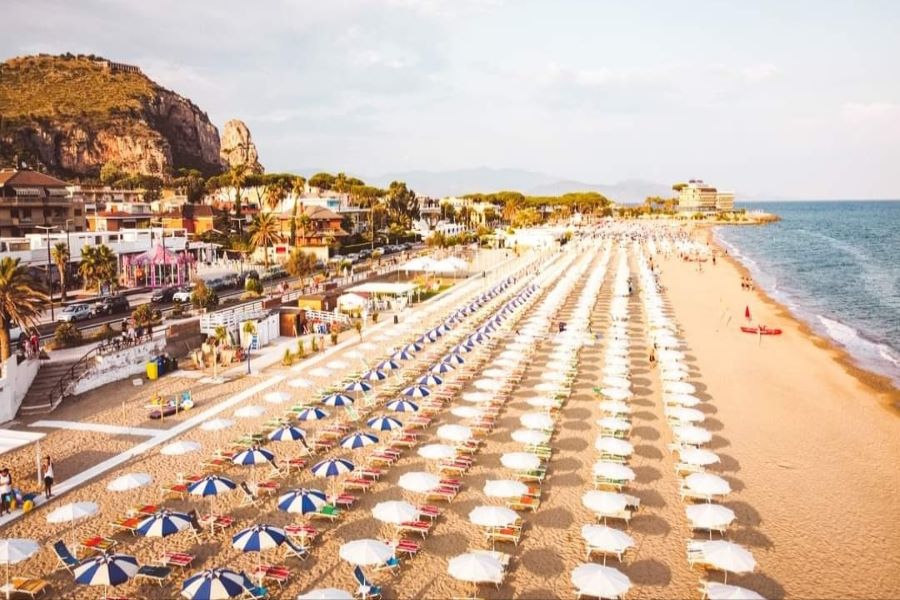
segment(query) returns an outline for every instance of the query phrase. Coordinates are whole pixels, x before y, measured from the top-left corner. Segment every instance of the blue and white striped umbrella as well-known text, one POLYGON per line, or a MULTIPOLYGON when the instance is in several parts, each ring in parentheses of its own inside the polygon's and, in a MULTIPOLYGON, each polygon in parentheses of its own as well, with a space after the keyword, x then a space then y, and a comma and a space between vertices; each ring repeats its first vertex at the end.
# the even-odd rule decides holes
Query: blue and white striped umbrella
POLYGON ((356 449, 371 445, 378 443, 378 439, 376 435, 360 432, 356 432, 349 435, 342 439, 340 444, 342 448, 352 449, 356 449))
POLYGON ((435 332, 433 330, 428 332, 427 332, 424 337, 427 342, 433 343, 437 341, 440 336, 435 332))
POLYGON ((337 394, 331 394, 322 399, 322 403, 328 406, 339 407, 353 404, 353 399, 345 394, 335 393, 337 394))
POLYGON ((445 332, 441 331, 440 327, 438 327, 428 331, 428 335, 432 334, 437 337, 441 337, 445 334, 443 333, 445 332))
POLYGON ((239 532, 233 536, 232 541, 233 547, 243 552, 260 552, 264 550, 274 549, 279 546, 285 541, 286 535, 284 529, 268 525, 261 524, 254 525, 239 532))
POLYGON ((278 509, 290 513, 300 514, 303 515, 316 512, 323 506, 327 504, 326 494, 319 490, 302 488, 293 490, 282 495, 277 502, 278 509))
POLYGON ((242 574, 229 569, 210 569, 194 574, 183 582, 181 595, 189 600, 224 600, 244 595, 247 589, 252 589, 256 585, 242 574))
POLYGON ((437 375, 433 374, 426 374, 418 379, 417 383, 424 386, 431 385, 443 385, 443 379, 437 375))
POLYGON ((414 354, 403 349, 396 352, 391 355, 391 360, 401 361, 410 360, 414 359, 414 354))
POLYGON ((192 495, 204 497, 211 496, 215 496, 228 491, 235 489, 236 484, 229 479, 216 475, 209 475, 191 484, 188 488, 188 492, 192 495))
POLYGON ((268 434, 268 439, 272 441, 297 441, 306 438, 306 432, 300 428, 289 425, 284 425, 274 430, 268 434))
POLYGON ((386 360, 381 362, 377 365, 377 369, 383 371, 395 370, 400 368, 399 364, 392 360, 386 360))
POLYGON ((403 423, 393 417, 385 416, 380 416, 369 419, 367 423, 370 428, 380 431, 389 431, 403 428, 403 423))
POLYGON ((448 362, 439 362, 431 367, 430 371, 434 373, 446 373, 454 370, 455 366, 448 362))
POLYGON ((372 370, 368 371, 360 378, 367 381, 380 381, 384 380, 388 377, 384 372, 377 369, 372 370))
POLYGON ((417 341, 406 345, 403 350, 410 352, 417 352, 423 350, 423 345, 417 341))
POLYGON ((419 406, 415 403, 404 399, 398 399, 387 403, 385 407, 395 412, 415 412, 419 410, 419 406))
POLYGON ((452 353, 443 357, 440 361, 456 365, 460 365, 465 363, 465 360, 460 354, 452 353))
POLYGON ((335 477, 353 471, 355 468, 354 464, 349 460, 337 458, 332 458, 320 462, 312 467, 312 473, 317 477, 335 477))
POLYGON ((474 349, 474 345, 466 343, 462 343, 455 346, 451 348, 450 352, 453 353, 462 354, 470 352, 474 349))
POLYGON ((317 407, 312 407, 301 410, 298 414, 298 420, 303 421, 314 421, 326 418, 329 414, 324 410, 317 407))
POLYGON ((422 335, 417 338, 416 339, 416 344, 419 345, 425 344, 424 343, 429 340, 427 340, 425 335, 422 335))
POLYGON ((360 381, 356 381, 349 384, 344 388, 344 392, 367 392, 372 389, 372 385, 365 381, 361 380, 360 381))
POLYGON ((137 574, 139 566, 135 557, 121 554, 108 554, 104 554, 82 561, 73 571, 76 584, 91 585, 116 586, 126 582, 137 574))
POLYGON ((149 516, 140 523, 137 528, 137 533, 146 537, 166 537, 191 527, 191 522, 190 517, 186 514, 163 509, 149 516))
POLYGON ((427 387, 423 385, 414 385, 406 388, 402 390, 401 394, 408 397, 417 398, 421 398, 426 397, 431 395, 431 391, 427 387))
POLYGON ((234 464, 247 466, 251 466, 268 462, 272 462, 275 458, 274 453, 264 448, 251 448, 238 453, 232 460, 234 464))
POLYGON ((442 323, 442 324, 435 328, 435 331, 442 335, 449 332, 450 328, 446 323, 442 323))

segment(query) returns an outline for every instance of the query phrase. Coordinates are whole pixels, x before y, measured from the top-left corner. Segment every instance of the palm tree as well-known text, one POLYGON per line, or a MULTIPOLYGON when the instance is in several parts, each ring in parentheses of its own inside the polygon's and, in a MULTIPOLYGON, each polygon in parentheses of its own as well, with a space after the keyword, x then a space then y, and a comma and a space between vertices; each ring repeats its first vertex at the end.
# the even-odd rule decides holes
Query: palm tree
POLYGON ((286 182, 283 180, 279 180, 271 183, 266 190, 266 203, 270 211, 274 211, 284 200, 287 196, 288 192, 286 182))
POLYGON ((232 168, 229 174, 230 183, 234 189, 235 198, 234 205, 235 216, 238 218, 242 218, 241 200, 241 193, 244 183, 246 175, 246 166, 242 165, 239 165, 232 168))
POLYGON ((67 299, 67 278, 68 264, 70 260, 70 250, 66 243, 60 242, 55 244, 51 251, 52 259, 58 270, 60 278, 61 295, 61 299, 64 303, 67 299))
POLYGON ((304 251, 299 248, 294 248, 291 252, 284 266, 289 275, 303 277, 313 272, 316 267, 317 260, 314 254, 304 251))
POLYGON ((257 214, 250 226, 250 241, 255 249, 262 247, 264 250, 264 265, 268 270, 269 264, 269 257, 268 248, 272 245, 281 241, 280 226, 276 217, 271 214, 257 214))
POLYGON ((292 245, 296 244, 297 216, 297 211, 300 201, 305 191, 305 179, 298 175, 293 181, 291 188, 291 194, 293 198, 293 203, 291 220, 290 225, 290 244, 292 245))
POLYGON ((10 357, 11 351, 9 333, 10 325, 17 324, 24 329, 35 325, 40 315, 47 297, 40 289, 37 283, 29 274, 26 268, 20 264, 20 259, 5 257, 0 261, 0 361, 5 361, 10 357))
POLYGON ((83 246, 82 251, 82 257, 79 272, 85 280, 85 286, 96 285, 99 293, 104 284, 113 284, 116 280, 118 258, 108 246, 102 244, 98 246, 83 246))

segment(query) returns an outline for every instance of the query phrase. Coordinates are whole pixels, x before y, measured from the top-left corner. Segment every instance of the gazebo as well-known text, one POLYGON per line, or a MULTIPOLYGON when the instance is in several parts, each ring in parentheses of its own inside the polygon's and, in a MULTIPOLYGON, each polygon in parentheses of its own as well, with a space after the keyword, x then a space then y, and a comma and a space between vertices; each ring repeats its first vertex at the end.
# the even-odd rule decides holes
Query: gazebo
POLYGON ((150 250, 135 256, 127 256, 123 258, 123 266, 130 280, 137 283, 141 282, 152 287, 174 284, 182 285, 190 279, 191 266, 194 259, 188 252, 177 253, 165 248, 160 244, 156 244, 150 250))

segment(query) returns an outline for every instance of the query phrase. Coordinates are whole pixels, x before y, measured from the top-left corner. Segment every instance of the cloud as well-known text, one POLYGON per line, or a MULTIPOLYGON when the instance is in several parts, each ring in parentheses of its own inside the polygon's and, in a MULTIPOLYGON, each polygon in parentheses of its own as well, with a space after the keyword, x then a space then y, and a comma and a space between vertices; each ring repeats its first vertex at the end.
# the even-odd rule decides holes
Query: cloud
POLYGON ((880 124, 888 123, 896 125, 900 124, 900 104, 886 101, 876 101, 872 102, 847 102, 841 108, 841 113, 844 119, 850 123, 856 125, 869 124, 880 124))

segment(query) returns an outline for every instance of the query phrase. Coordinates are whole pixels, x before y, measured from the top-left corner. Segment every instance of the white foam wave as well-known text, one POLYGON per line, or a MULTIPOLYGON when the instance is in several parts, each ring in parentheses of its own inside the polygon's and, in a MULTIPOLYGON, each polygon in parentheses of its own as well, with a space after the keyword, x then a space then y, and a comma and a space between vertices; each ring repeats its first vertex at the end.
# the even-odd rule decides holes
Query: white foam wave
POLYGON ((894 349, 884 344, 867 339, 856 329, 849 325, 820 315, 816 315, 817 319, 824 327, 829 336, 843 346, 862 364, 890 376, 894 381, 900 381, 900 361, 894 349))

